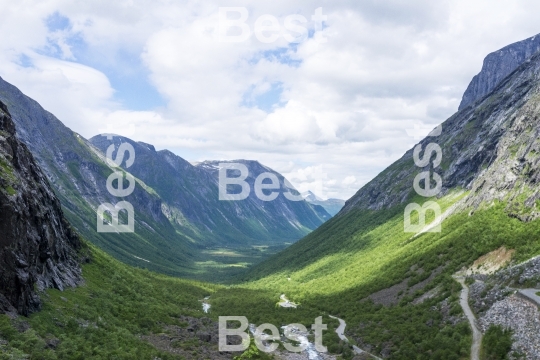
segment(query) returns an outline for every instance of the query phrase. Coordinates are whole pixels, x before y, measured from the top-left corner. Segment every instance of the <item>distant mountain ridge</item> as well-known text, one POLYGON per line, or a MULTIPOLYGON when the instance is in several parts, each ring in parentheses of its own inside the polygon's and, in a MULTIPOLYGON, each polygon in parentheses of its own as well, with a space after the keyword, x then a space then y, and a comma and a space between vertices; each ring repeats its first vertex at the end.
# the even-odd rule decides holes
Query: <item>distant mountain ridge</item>
POLYGON ((333 198, 331 198, 324 200, 318 197, 312 192, 308 190, 308 191, 302 194, 305 200, 310 203, 315 205, 319 205, 323 207, 329 214, 333 216, 337 214, 341 210, 345 203, 345 200, 333 198))
POLYGON ((194 165, 167 150, 156 151, 152 145, 137 142, 121 136, 115 136, 111 141, 105 136, 99 135, 90 139, 91 143, 103 153, 113 143, 118 145, 123 142, 129 143, 135 148, 136 160, 129 170, 133 175, 142 180, 162 197, 162 210, 177 229, 185 233, 190 230, 190 237, 213 244, 262 244, 269 241, 295 241, 331 217, 323 211, 316 212, 306 201, 290 201, 280 195, 274 201, 263 201, 257 198, 253 189, 247 199, 239 201, 220 201, 218 193, 218 164, 237 162, 247 166, 249 173, 246 182, 253 188, 256 177, 265 171, 275 174, 282 184, 285 179, 282 175, 256 161, 241 160, 229 161, 207 161, 194 165))

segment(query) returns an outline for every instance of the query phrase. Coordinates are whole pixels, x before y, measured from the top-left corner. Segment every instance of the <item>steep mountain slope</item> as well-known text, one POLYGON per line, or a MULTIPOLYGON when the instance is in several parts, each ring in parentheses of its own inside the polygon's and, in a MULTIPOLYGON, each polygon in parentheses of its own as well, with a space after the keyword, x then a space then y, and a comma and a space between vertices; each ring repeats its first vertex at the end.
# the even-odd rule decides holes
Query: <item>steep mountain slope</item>
POLYGON ((322 206, 329 214, 333 216, 337 214, 343 207, 346 201, 340 199, 330 198, 326 200, 323 200, 318 197, 311 191, 307 191, 307 192, 302 194, 305 200, 311 204, 316 205, 322 206))
MULTIPOLYGON (((532 219, 539 217, 536 202, 540 197, 539 190, 536 185, 540 175, 538 167, 538 155, 540 148, 537 140, 540 129, 538 121, 538 107, 540 103, 539 71, 540 56, 538 53, 498 85, 493 92, 475 107, 465 108, 442 124, 442 134, 437 137, 428 137, 420 143, 424 150, 430 141, 437 143, 442 149, 442 161, 440 167, 434 170, 442 176, 442 195, 453 189, 464 189, 471 190, 471 194, 463 200, 461 208, 470 207, 475 210, 483 204, 489 205, 494 200, 504 201, 508 203, 507 209, 511 215, 532 219)), ((346 213, 354 209, 380 210, 411 201, 414 191, 412 187, 414 177, 422 170, 433 170, 428 166, 421 169, 414 165, 412 148, 399 160, 393 164, 355 194, 346 204, 341 212, 346 213)))
MULTIPOLYGON (((428 137, 419 143, 424 150, 431 141, 437 143, 442 148, 442 160, 439 167, 433 169, 430 164, 424 168, 417 167, 414 162, 412 149, 362 188, 349 200, 339 214, 330 221, 282 254, 261 266, 271 266, 275 269, 280 267, 275 263, 290 264, 290 260, 300 255, 295 250, 309 246, 311 253, 316 253, 324 246, 332 254, 339 248, 339 242, 330 243, 338 237, 349 239, 357 230, 353 224, 365 227, 358 218, 379 217, 378 225, 394 216, 403 217, 403 208, 410 202, 424 202, 413 190, 414 177, 419 173, 428 170, 439 173, 442 178, 441 200, 452 199, 451 211, 445 214, 465 212, 470 213, 499 203, 504 205, 504 209, 508 216, 530 221, 538 218, 539 211, 537 202, 540 198, 540 190, 537 185, 540 172, 538 165, 540 148, 538 137, 540 130, 538 114, 540 107, 540 55, 537 54, 498 85, 495 90, 475 107, 468 107, 460 111, 442 124, 442 133, 436 137, 428 137), (350 230, 339 232, 329 238, 317 248, 309 240, 319 238, 331 228, 335 232, 348 223, 344 218, 349 218, 350 230), (460 197, 452 195, 461 193, 460 197)), ((315 260, 304 252, 305 263, 315 260)))
POLYGON ((476 102, 488 94, 505 78, 526 60, 532 56, 540 50, 540 36, 537 35, 516 43, 507 46, 490 54, 485 58, 481 72, 473 78, 464 94, 459 107, 460 111, 467 106, 476 102))
POLYGON ((74 286, 82 279, 77 252, 81 247, 81 242, 64 217, 59 203, 45 176, 35 162, 28 149, 15 136, 15 126, 5 104, 0 101, 0 312, 11 312, 26 315, 41 308, 41 300, 35 291, 47 288, 63 289, 74 286))
MULTIPOLYGON (((261 321, 304 321, 321 313, 332 313, 352 324, 349 333, 359 345, 384 358, 401 359, 457 359, 467 355, 470 347, 470 331, 458 303, 460 287, 451 276, 483 255, 502 246, 515 251, 513 261, 523 261, 540 253, 540 197, 538 155, 540 151, 540 54, 536 54, 499 83, 492 91, 475 105, 466 107, 444 122, 439 135, 437 129, 421 143, 420 160, 429 143, 436 143, 443 150, 439 166, 432 164, 438 160, 433 153, 427 156, 425 166, 416 166, 412 149, 357 192, 337 215, 300 241, 256 267, 242 277, 239 288, 227 290, 215 295, 216 309, 228 313, 242 312, 261 321), (404 210, 409 203, 423 204, 427 201, 435 201, 442 210, 441 232, 408 233, 404 231, 404 210), (282 313, 268 309, 263 317, 250 310, 255 306, 246 294, 256 294, 256 303, 267 304, 285 292, 291 301, 303 303, 304 309, 294 320, 282 313), (424 170, 439 174, 443 180, 440 193, 429 198, 417 195, 413 187, 415 177, 424 170), (229 310, 219 306, 220 296, 224 300, 236 297, 238 304, 229 310)), ((433 226, 434 216, 430 212, 424 231, 433 226)), ((413 213, 411 222, 418 223, 418 213, 413 213)))

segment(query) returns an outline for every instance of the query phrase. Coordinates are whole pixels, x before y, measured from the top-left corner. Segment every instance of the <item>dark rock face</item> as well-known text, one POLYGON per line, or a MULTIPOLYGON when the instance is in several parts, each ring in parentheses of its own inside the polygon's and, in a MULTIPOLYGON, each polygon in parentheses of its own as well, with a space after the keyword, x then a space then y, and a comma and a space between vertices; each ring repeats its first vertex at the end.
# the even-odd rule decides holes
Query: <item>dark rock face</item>
POLYGON ((490 54, 485 58, 481 72, 473 78, 463 96, 459 109, 460 110, 488 95, 500 82, 518 68, 522 64, 540 50, 540 36, 538 35, 507 46, 490 54))
POLYGON ((15 126, 5 104, 0 101, 0 312, 16 312, 23 315, 39 310, 41 304, 35 289, 56 288, 61 290, 66 287, 75 286, 81 279, 81 272, 78 260, 77 250, 81 248, 80 240, 63 216, 60 204, 43 173, 26 146, 15 137, 15 126))

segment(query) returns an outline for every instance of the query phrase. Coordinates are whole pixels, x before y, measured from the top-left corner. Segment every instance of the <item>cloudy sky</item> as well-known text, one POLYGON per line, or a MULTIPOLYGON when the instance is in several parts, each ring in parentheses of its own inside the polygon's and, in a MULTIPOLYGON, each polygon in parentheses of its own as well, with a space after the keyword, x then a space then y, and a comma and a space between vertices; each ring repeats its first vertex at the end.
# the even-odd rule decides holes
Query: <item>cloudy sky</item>
POLYGON ((159 149, 167 149, 192 162, 208 159, 254 159, 284 174, 302 191, 310 189, 320 196, 347 198, 418 141, 412 135, 415 129, 431 129, 455 112, 468 83, 481 67, 483 58, 492 51, 540 32, 540 2, 533 0, 417 0, 271 1, 90 1, 45 0, 17 2, 0 0, 2 12, 0 51, 0 76, 39 102, 73 130, 88 138, 103 132, 115 133, 153 144, 159 149), (235 19, 245 17, 242 27, 228 27, 235 19), (326 18, 322 24, 314 16, 319 7, 326 18), (224 15, 222 7, 236 8, 224 15), (272 31, 271 17, 278 19, 272 31))

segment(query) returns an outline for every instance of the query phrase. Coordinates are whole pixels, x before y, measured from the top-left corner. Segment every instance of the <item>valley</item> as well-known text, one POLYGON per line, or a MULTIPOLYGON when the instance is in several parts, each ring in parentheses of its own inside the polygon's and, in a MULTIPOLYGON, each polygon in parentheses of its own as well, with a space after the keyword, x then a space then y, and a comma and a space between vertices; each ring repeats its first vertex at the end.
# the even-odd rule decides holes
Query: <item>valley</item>
POLYGON ((291 242, 285 242, 268 245, 260 245, 229 247, 224 248, 219 246, 213 247, 205 247, 195 259, 196 273, 196 278, 203 281, 220 282, 226 282, 239 275, 252 266, 267 259, 290 246, 291 242))
MULTIPOLYGON (((540 359, 540 140, 540 55, 535 37, 492 53, 464 95, 460 110, 441 124, 437 140, 442 158, 428 157, 419 167, 413 147, 343 203, 336 199, 321 200, 311 192, 294 202, 283 194, 302 195, 288 186, 284 176, 257 161, 242 159, 191 163, 168 150, 156 150, 155 146, 118 135, 102 134, 87 140, 75 133, 15 87, 0 79, 0 251, 0 310, 0 359, 295 359, 489 360, 498 359, 540 359), (132 202, 136 211, 134 233, 103 233, 96 231, 96 208, 104 202, 117 202, 105 185, 111 173, 129 174, 135 181, 134 191, 121 199, 132 202), (262 324, 276 324, 280 344, 276 353, 259 351, 252 337, 241 352, 220 351, 219 318, 225 316, 247 317, 251 330, 262 324), (244 182, 252 189, 262 174, 271 174, 281 192, 273 201, 264 201, 256 190, 240 201, 220 200, 222 167, 237 163, 249 170, 244 182), (421 172, 438 173, 444 181, 436 193, 424 197, 413 185, 421 172), (409 233, 404 215, 409 205, 432 203, 444 214, 438 219, 435 211, 412 211, 411 224, 425 224, 419 232, 409 233), (108 162, 107 154, 127 142, 138 154, 133 164, 108 162), (282 341, 287 330, 299 335, 296 342, 308 346, 301 354, 287 351, 282 341), (321 319, 327 327, 321 338, 327 352, 315 348, 313 319, 321 319)), ((426 152, 432 142, 429 135, 414 146, 426 152)), ((242 344, 238 336, 226 345, 242 344)), ((424 189, 437 182, 423 180, 424 189)))

